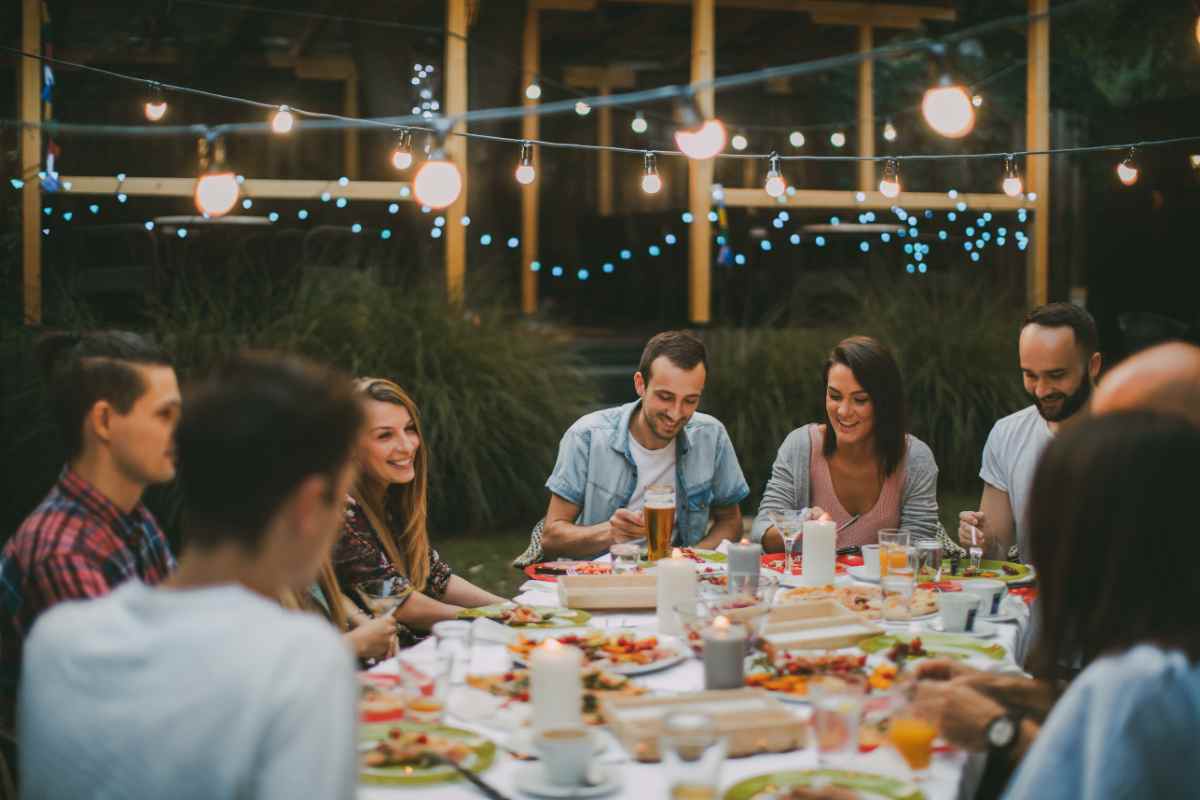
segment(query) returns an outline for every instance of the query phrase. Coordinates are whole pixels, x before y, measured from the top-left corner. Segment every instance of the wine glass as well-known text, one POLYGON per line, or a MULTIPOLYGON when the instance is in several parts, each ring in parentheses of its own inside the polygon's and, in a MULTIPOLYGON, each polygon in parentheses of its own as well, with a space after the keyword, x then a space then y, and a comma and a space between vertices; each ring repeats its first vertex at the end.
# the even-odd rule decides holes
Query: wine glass
POLYGON ((796 540, 800 536, 806 516, 805 512, 798 510, 770 511, 768 517, 779 532, 783 540, 786 557, 785 562, 784 575, 790 577, 793 573, 793 551, 796 540))
POLYGON ((397 609, 407 593, 401 586, 398 577, 368 580, 357 582, 354 588, 372 616, 377 617, 391 614, 397 609))

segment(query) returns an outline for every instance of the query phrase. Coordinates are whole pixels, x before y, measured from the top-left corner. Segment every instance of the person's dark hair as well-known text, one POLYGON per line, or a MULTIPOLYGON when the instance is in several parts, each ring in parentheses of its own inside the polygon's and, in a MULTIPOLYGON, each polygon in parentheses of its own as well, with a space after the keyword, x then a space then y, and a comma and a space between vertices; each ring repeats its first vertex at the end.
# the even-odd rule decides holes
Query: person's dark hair
POLYGON ((705 345, 695 334, 685 331, 667 331, 655 335, 647 343, 641 356, 638 369, 647 383, 651 380, 652 363, 660 356, 666 356, 671 363, 682 370, 690 370, 701 364, 707 369, 707 353, 705 345))
POLYGON ((1099 338, 1098 331, 1094 318, 1083 308, 1072 303, 1054 302, 1036 307, 1025 316, 1021 330, 1031 324, 1036 324, 1043 327, 1068 327, 1072 329, 1077 344, 1086 359, 1099 350, 1099 338))
POLYGON ((136 333, 112 330, 91 332, 82 334, 59 332, 44 335, 34 344, 35 355, 48 384, 55 419, 61 431, 69 460, 76 457, 83 447, 83 421, 98 401, 108 401, 120 414, 126 414, 147 389, 137 366, 171 366, 170 360, 156 345, 136 333))
MULTIPOLYGON (((891 352, 884 344, 873 338, 865 336, 854 336, 843 340, 833 348, 823 368, 823 380, 827 386, 829 373, 834 364, 841 364, 849 368, 862 388, 870 395, 874 410, 874 436, 876 452, 886 476, 890 476, 898 467, 906 452, 907 409, 899 366, 891 352)), ((822 453, 828 458, 836 452, 837 440, 834 424, 827 424, 822 453)))
POLYGON ((207 548, 233 540, 253 552, 273 515, 300 483, 314 474, 329 478, 331 488, 351 459, 364 421, 364 411, 347 375, 300 358, 267 353, 243 353, 214 370, 188 397, 176 435, 184 508, 184 526, 187 544, 207 548))
POLYGON ((1195 489, 1195 468, 1200 459, 1200 431, 1181 418, 1137 410, 1084 419, 1060 433, 1047 448, 1037 468, 1027 511, 1032 561, 1038 572, 1041 630, 1031 664, 1036 675, 1053 681, 1068 672, 1063 668, 1081 657, 1083 667, 1099 656, 1146 642, 1184 650, 1192 661, 1200 659, 1200 631, 1191 615, 1200 604, 1200 559, 1196 558, 1195 537, 1180 512, 1195 489))

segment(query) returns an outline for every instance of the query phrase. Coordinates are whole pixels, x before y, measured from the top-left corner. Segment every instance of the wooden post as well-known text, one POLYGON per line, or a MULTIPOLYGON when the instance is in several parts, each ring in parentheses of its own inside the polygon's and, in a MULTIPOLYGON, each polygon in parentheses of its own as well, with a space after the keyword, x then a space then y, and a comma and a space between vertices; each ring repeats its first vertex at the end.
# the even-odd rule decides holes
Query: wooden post
MULTIPOLYGON (((23 276, 23 311, 25 325, 41 325, 42 319, 40 181, 37 174, 41 164, 41 129, 34 127, 23 127, 20 137, 21 146, 22 210, 23 276)), ((22 122, 41 122, 41 63, 31 58, 22 58, 20 67, 21 83, 20 103, 22 122)), ((42 0, 23 0, 22 49, 30 53, 41 53, 42 0)))
MULTIPOLYGON (((598 150, 597 189, 597 211, 602 216, 610 216, 613 212, 613 195, 612 152, 608 150, 598 150)), ((610 147, 612 143, 612 109, 608 105, 598 109, 597 120, 598 127, 597 142, 601 147, 610 147)), ((610 85, 606 77, 599 87, 599 95, 604 96, 610 95, 610 85)))
MULTIPOLYGON (((538 274, 532 270, 531 266, 538 256, 539 222, 539 180, 532 183, 521 187, 522 213, 521 254, 520 274, 521 278, 521 306, 523 314, 532 315, 538 311, 538 274)), ((523 103, 527 108, 537 106, 539 101, 524 96, 525 87, 535 80, 540 67, 540 44, 539 11, 535 0, 527 0, 523 39, 522 91, 523 103)), ((539 138, 539 117, 530 113, 522 118, 522 138, 529 140, 539 138)), ((540 153, 535 153, 536 160, 540 153)))
MULTIPOLYGON (((858 138, 858 155, 865 157, 875 157, 875 130, 873 84, 873 60, 862 60, 858 67, 858 112, 857 116, 858 138)), ((858 190, 865 192, 876 189, 875 166, 873 161, 858 161, 858 190)), ((859 52, 864 53, 873 49, 873 29, 869 24, 859 25, 859 52)))
MULTIPOLYGON (((700 161, 689 159, 689 209, 693 217, 689 232, 689 319, 698 325, 711 321, 711 224, 708 215, 711 203, 713 160, 700 161)), ((715 71, 715 0, 693 0, 691 79, 693 83, 713 79, 715 71)), ((711 88, 696 93, 696 99, 703 114, 710 117, 714 111, 714 94, 711 88)))
MULTIPOLYGON (((359 131, 354 127, 345 129, 343 138, 344 166, 344 175, 352 180, 357 180, 359 176, 360 157, 359 142, 359 131)), ((343 115, 348 117, 355 118, 359 117, 359 85, 357 75, 346 78, 344 82, 343 115)))
MULTIPOLYGON (((1026 192, 1036 193, 1037 199, 1033 206, 1034 220, 1032 242, 1027 254, 1027 300, 1030 308, 1048 302, 1050 217, 1049 212, 1050 156, 1031 156, 1026 159, 1026 192)), ((1031 150, 1044 150, 1050 146, 1049 104, 1050 100, 1050 21, 1048 16, 1029 22, 1028 41, 1026 149, 1031 150)), ((1049 0, 1029 0, 1029 14, 1045 14, 1049 9, 1049 0)))
MULTIPOLYGON (((448 298, 452 304, 461 304, 464 298, 464 283, 466 256, 466 230, 462 220, 468 209, 468 181, 467 138, 451 133, 445 141, 445 153, 458 167, 462 175, 462 190, 460 196, 446 211, 446 234, 445 263, 448 298)), ((446 49, 446 114, 450 116, 466 113, 468 104, 467 59, 468 8, 466 0, 447 0, 446 49)), ((454 127, 453 132, 466 132, 466 123, 460 121, 454 127)))

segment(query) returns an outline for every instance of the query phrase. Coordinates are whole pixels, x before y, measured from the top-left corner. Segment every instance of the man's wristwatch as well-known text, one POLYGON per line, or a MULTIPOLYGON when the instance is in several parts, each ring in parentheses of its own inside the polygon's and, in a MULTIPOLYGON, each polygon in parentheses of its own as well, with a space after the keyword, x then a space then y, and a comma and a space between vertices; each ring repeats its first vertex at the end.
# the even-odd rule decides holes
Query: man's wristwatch
POLYGON ((990 721, 986 728, 986 737, 991 751, 1007 752, 1011 750, 1019 737, 1021 716, 1007 712, 999 715, 990 721))

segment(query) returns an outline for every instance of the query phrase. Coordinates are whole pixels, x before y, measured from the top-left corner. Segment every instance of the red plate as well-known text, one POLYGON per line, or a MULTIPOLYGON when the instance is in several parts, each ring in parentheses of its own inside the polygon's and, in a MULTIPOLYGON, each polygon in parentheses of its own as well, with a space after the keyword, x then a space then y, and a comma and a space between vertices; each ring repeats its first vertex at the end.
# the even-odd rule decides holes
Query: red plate
POLYGON ((1037 595, 1037 588, 1034 586, 1023 586, 1013 587, 1009 586, 1008 593, 1019 597, 1028 605, 1032 604, 1037 595))
POLYGON ((962 591, 962 587, 960 583, 953 581, 943 581, 939 582, 926 582, 918 584, 918 588, 930 590, 937 590, 943 592, 958 592, 962 591))
MULTIPOLYGON (((762 566, 779 573, 783 573, 786 556, 782 553, 770 553, 763 555, 761 560, 762 566)), ((836 574, 845 574, 847 566, 862 565, 862 557, 850 556, 839 556, 836 560, 836 574)), ((793 575, 799 575, 802 558, 794 558, 793 563, 793 575)))
POLYGON ((535 580, 547 582, 557 582, 559 574, 547 574, 540 571, 542 567, 552 567, 556 569, 569 568, 579 564, 593 565, 598 571, 585 574, 606 574, 612 571, 608 564, 595 564, 589 561, 580 562, 559 562, 552 564, 537 563, 527 566, 523 570, 527 576, 535 580))

